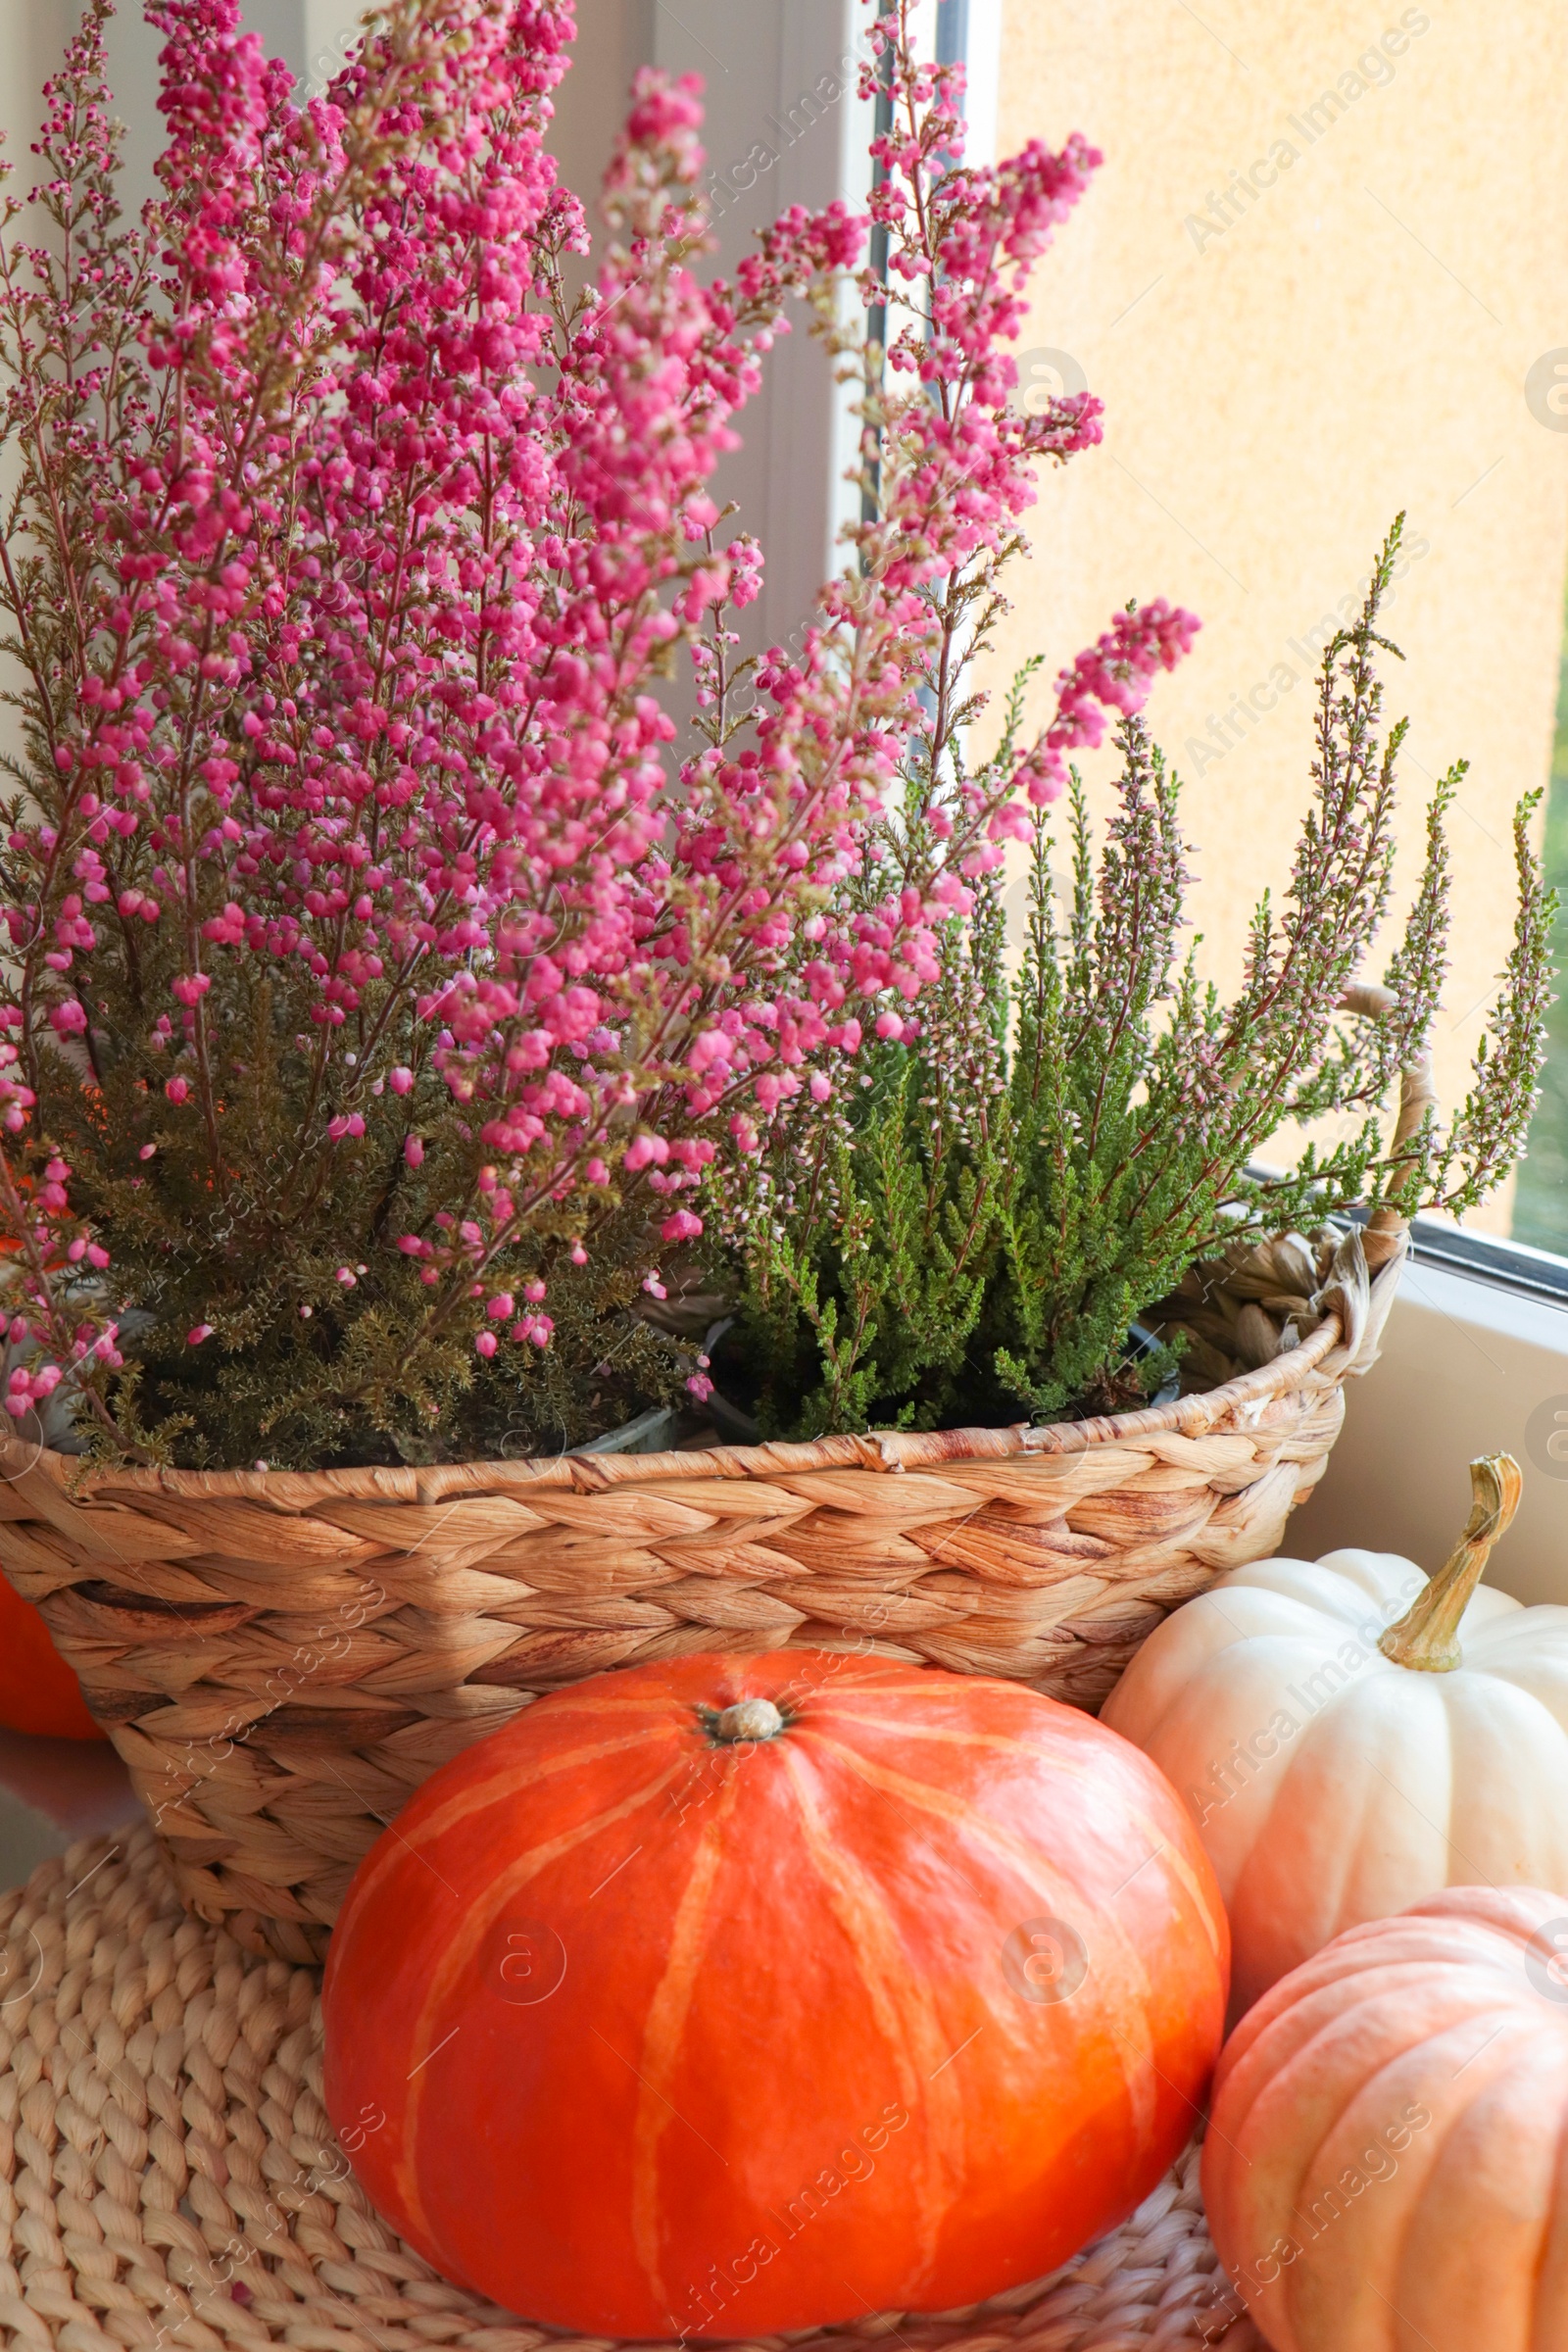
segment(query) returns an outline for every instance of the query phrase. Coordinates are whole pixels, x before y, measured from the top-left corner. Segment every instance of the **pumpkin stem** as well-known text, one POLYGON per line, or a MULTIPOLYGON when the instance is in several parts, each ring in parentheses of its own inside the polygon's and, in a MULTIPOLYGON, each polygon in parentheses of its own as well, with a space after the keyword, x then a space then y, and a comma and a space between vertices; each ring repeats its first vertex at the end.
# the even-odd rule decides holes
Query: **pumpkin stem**
POLYGON ((725 1742, 759 1741, 776 1737, 784 1727, 784 1718, 778 1707, 768 1698, 753 1697, 732 1704, 718 1714, 711 1726, 714 1738, 725 1742))
POLYGON ((1474 1497, 1472 1510, 1461 1539, 1443 1569, 1433 1576, 1404 1616, 1383 1633, 1378 1645, 1383 1654, 1396 1664, 1418 1671, 1448 1672, 1461 1665, 1458 1627, 1494 1544, 1506 1531, 1515 1514, 1522 1491, 1522 1474, 1516 1459, 1505 1453, 1476 1459, 1469 1465, 1474 1497))

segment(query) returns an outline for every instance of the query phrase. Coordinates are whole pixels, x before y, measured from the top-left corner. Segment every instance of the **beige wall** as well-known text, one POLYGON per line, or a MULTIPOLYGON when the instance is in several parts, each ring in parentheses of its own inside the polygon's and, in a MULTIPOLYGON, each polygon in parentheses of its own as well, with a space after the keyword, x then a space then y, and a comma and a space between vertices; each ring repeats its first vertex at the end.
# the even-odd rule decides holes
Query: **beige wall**
MULTIPOLYGON (((1203 0, 1199 11, 1152 0, 1005 0, 999 149, 1081 128, 1107 157, 1097 183, 1036 274, 1026 346, 1069 354, 1107 406, 1104 443, 1047 480, 1033 526, 1036 560, 1016 578, 1000 669, 1041 648, 1054 670, 1130 596, 1170 595, 1204 618, 1195 655, 1154 692, 1151 721, 1187 780, 1187 820, 1201 880, 1196 906, 1211 970, 1234 980, 1247 911, 1265 882, 1280 887, 1308 789, 1311 629, 1354 596, 1387 522, 1402 507, 1417 550, 1387 617, 1407 661, 1390 665, 1390 712, 1410 714, 1400 878, 1411 875, 1428 779, 1464 754, 1474 764, 1451 827, 1457 879, 1454 956, 1437 1048, 1445 1097, 1460 1090, 1509 935, 1511 806, 1547 775, 1568 538, 1568 432, 1540 422, 1525 398, 1531 365, 1568 340, 1568 11, 1506 0, 1409 9, 1364 0, 1203 0), (1224 748, 1208 722, 1257 687, 1259 706, 1286 684, 1280 663, 1297 679, 1244 739, 1224 748), (1271 156, 1275 179, 1225 222, 1207 199, 1271 156), (1392 28, 1394 56, 1355 68, 1392 28)), ((1506 1228, 1505 1200, 1472 1220, 1506 1228)))

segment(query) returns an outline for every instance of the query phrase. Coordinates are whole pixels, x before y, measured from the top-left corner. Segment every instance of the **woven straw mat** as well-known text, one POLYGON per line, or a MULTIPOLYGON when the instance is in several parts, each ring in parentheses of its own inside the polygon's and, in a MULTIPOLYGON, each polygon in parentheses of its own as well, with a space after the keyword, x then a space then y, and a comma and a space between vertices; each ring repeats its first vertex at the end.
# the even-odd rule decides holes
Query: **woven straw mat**
MULTIPOLYGON (((456 2345, 481 2352, 535 2352, 536 2346, 612 2352, 606 2342, 527 2324, 443 2281, 377 2218, 355 2181, 321 2106, 318 1988, 315 1971, 250 1955, 222 1932, 185 1916, 151 1830, 140 1826, 116 1840, 84 1839, 0 1902, 0 2338, 20 2351, 119 2352, 119 2348, 299 2346, 310 2352, 456 2345)), ((1201 2345, 1259 2352, 1260 2339, 1227 2297, 1201 2214, 1195 2145, 1124 2226, 1048 2278, 964 2311, 928 2318, 885 2315, 852 2327, 765 2339, 766 2352, 890 2343, 910 2352, 1181 2352, 1201 2345)))

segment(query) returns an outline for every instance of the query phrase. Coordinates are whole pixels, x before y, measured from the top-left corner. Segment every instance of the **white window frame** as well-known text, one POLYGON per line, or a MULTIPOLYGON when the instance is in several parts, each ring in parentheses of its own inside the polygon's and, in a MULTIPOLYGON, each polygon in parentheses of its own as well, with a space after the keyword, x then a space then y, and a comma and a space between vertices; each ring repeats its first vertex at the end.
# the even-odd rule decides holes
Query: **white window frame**
POLYGON ((1517 1519, 1488 1567, 1488 1581, 1525 1601, 1568 1603, 1568 1262, 1544 1252, 1418 1221, 1412 1249, 1373 1369, 1348 1386, 1346 1422, 1319 1489, 1289 1524, 1283 1549, 1308 1559, 1345 1544, 1397 1552, 1433 1572, 1446 1556, 1470 1506, 1465 1465, 1478 1454, 1508 1450, 1524 1467, 1524 1494, 1517 1519))

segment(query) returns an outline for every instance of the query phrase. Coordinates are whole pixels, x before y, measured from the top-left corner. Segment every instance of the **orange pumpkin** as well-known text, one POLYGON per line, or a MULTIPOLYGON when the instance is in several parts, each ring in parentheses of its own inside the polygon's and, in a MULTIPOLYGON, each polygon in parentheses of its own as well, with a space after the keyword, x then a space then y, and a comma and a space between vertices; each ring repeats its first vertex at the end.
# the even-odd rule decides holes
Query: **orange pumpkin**
POLYGON ((592 2334, 753 2336, 898 2308, 945 2309, 1047 2273, 1144 2197, 1189 2137, 1223 2030, 1229 1934, 1211 1872, 1182 1802, 1148 1759, 1091 1718, 1013 1684, 791 1649, 755 1657, 704 1655, 600 1677, 544 1699, 427 1780, 358 1871, 333 1936, 324 1987, 326 2106, 369 2195, 438 2270, 527 2316, 592 2334))
POLYGON ((1267 2341, 1280 2352, 1541 2352, 1568 2345, 1568 2180, 1563 2161, 1568 2085, 1568 1896, 1520 1886, 1446 1888, 1397 1916, 1348 1930, 1266 1991, 1228 2042, 1217 2078, 1201 2180, 1215 2247, 1267 2341))
POLYGON ((19 1593, 0 1571, 0 1726, 19 1732, 87 1740, 107 1738, 88 1710, 75 1675, 61 1657, 37 1609, 19 1593))

